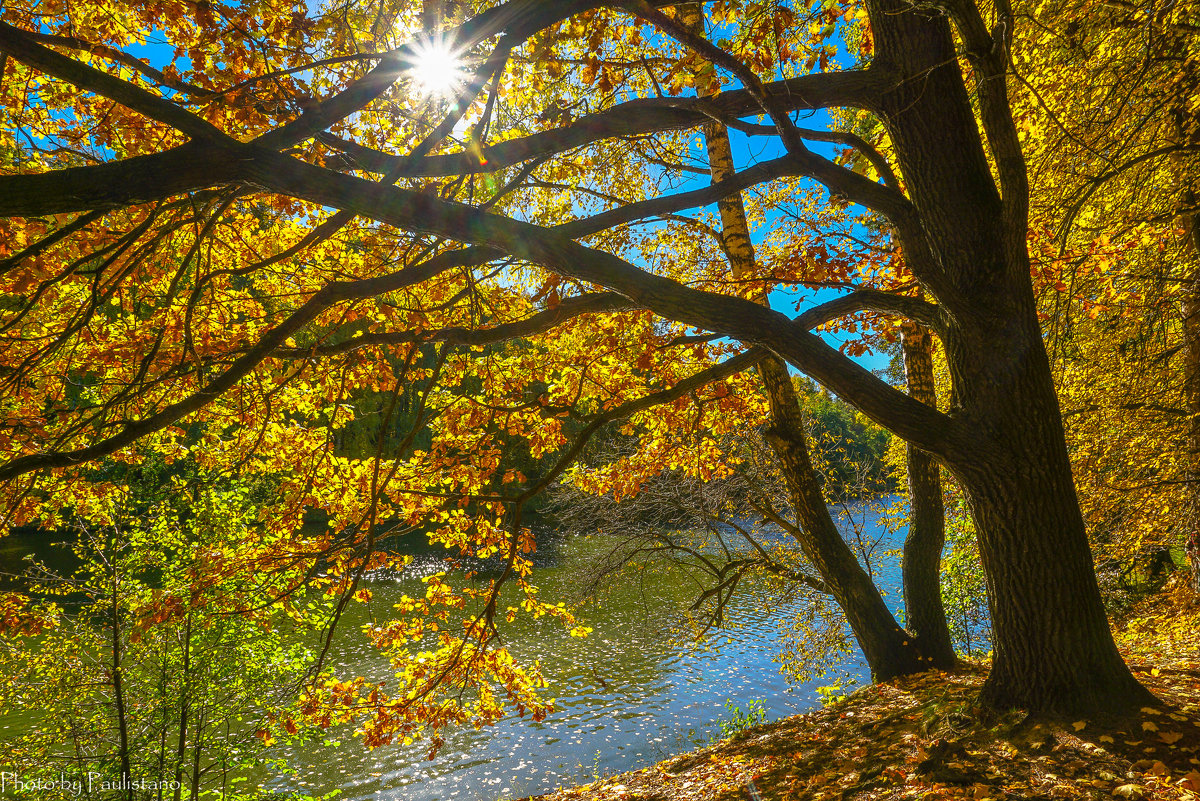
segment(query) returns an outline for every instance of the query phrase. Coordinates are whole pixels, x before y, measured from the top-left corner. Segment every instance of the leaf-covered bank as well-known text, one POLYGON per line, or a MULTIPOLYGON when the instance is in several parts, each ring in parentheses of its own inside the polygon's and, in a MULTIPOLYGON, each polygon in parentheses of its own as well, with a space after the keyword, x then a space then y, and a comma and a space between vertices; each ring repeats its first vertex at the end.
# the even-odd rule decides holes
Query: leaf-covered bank
POLYGON ((691 801, 761 799, 1014 799, 1200 799, 1200 653, 1194 633, 1200 629, 1200 606, 1181 610, 1177 598, 1160 597, 1127 621, 1117 637, 1139 680, 1163 702, 1122 719, 1039 720, 1018 711, 992 716, 982 715, 976 703, 987 665, 967 663, 957 672, 935 671, 867 687, 817 711, 755 727, 703 750, 674 757, 648 768, 537 797, 535 801, 691 801))

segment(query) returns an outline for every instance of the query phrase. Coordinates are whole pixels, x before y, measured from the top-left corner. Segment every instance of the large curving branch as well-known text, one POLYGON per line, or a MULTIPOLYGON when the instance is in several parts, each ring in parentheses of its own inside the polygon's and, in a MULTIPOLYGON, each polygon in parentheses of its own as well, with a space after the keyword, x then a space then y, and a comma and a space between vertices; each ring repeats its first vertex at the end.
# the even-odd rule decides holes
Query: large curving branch
POLYGON ((475 247, 443 254, 389 276, 327 285, 198 392, 126 427, 117 434, 78 450, 27 455, 0 467, 0 481, 38 469, 70 466, 110 454, 200 409, 233 386, 284 344, 285 340, 335 302, 370 297, 419 283, 457 265, 482 263, 509 253, 568 276, 605 287, 661 316, 769 348, 827 386, 881 424, 933 454, 948 454, 966 436, 952 419, 894 389, 780 313, 743 299, 702 292, 641 270, 616 256, 586 247, 554 231, 420 193, 340 174, 276 153, 243 146, 251 155, 237 161, 236 178, 274 191, 402 228, 472 243, 475 247))
POLYGON ((883 426, 937 456, 971 446, 973 434, 950 418, 896 390, 785 316, 747 300, 708 293, 644 271, 614 255, 587 247, 537 225, 480 212, 472 207, 330 171, 277 154, 265 154, 248 165, 252 181, 275 191, 322 205, 339 208, 407 230, 423 232, 484 246, 539 264, 562 275, 604 287, 665 318, 766 347, 822 383, 883 426))
POLYGON ((65 213, 116 209, 153 202, 198 190, 237 182, 243 170, 243 162, 249 157, 244 150, 195 140, 166 151, 97 165, 67 168, 32 174, 0 176, 0 217, 37 216, 65 213))
MULTIPOLYGON (((253 145, 233 150, 214 146, 209 151, 193 143, 167 151, 94 166, 75 167, 31 175, 0 176, 0 216, 30 216, 119 207, 147 202, 236 180, 243 160, 252 158, 253 145)), ((495 170, 614 137, 644 135, 699 126, 716 115, 737 117, 757 110, 753 96, 741 89, 708 98, 638 100, 583 118, 570 126, 498 144, 482 152, 488 163, 482 165, 478 155, 470 153, 430 156, 415 160, 408 156, 381 156, 388 160, 363 166, 381 173, 404 168, 395 174, 399 178, 472 174, 495 170)), ((865 105, 887 86, 884 74, 869 71, 811 75, 767 85, 764 89, 780 103, 796 109, 865 105)), ((840 178, 830 168, 854 175, 830 162, 819 169, 843 184, 872 184, 866 178, 840 178)), ((281 138, 269 134, 254 141, 259 150, 293 143, 290 136, 281 138)), ((356 161, 366 158, 357 150, 352 153, 356 161)))
MULTIPOLYGON (((388 154, 330 134, 321 134, 320 139, 328 145, 344 152, 365 170, 382 174, 403 166, 402 177, 438 177, 495 172, 535 158, 543 158, 608 139, 641 136, 665 131, 695 128, 713 119, 735 119, 762 111, 751 92, 738 88, 707 98, 654 98, 631 100, 604 111, 584 116, 566 126, 484 147, 479 153, 468 152, 431 156, 411 164, 405 156, 388 154)), ((878 68, 806 75, 763 85, 764 92, 775 103, 790 112, 832 107, 869 107, 888 87, 888 78, 878 68)))

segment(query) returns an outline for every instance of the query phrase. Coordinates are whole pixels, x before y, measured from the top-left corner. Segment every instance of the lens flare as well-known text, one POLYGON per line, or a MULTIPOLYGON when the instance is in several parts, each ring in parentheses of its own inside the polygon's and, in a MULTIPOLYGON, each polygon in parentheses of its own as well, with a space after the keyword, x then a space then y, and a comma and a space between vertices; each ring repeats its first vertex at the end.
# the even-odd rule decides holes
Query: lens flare
POLYGON ((452 98, 465 84, 469 77, 460 56, 450 44, 435 37, 416 46, 407 73, 417 91, 425 97, 452 98))

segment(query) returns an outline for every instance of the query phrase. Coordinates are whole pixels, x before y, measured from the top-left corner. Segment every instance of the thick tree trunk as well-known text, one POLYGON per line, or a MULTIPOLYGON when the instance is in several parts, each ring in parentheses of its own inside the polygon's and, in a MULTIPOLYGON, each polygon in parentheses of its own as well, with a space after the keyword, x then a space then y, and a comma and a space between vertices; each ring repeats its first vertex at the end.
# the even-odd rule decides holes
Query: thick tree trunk
POLYGON ((1081 715, 1134 708, 1154 700, 1134 679, 1115 648, 1097 585, 1091 553, 1075 492, 1058 403, 1036 313, 1027 247, 1027 178, 1004 88, 1006 61, 1003 42, 993 41, 970 3, 955 11, 975 69, 979 119, 966 89, 948 19, 915 11, 904 0, 867 0, 876 41, 876 66, 897 73, 895 85, 875 109, 889 131, 921 231, 900 236, 912 269, 943 310, 943 339, 955 392, 954 423, 968 438, 945 447, 938 456, 966 489, 979 537, 993 626, 994 663, 982 695, 989 706, 1081 715), (987 123, 986 137, 1000 181, 999 187, 985 152, 978 119, 987 123))
MULTIPOLYGON (((902 571, 907 628, 917 638, 922 652, 936 667, 947 668, 957 664, 942 601, 940 583, 942 553, 945 541, 945 515, 940 468, 931 455, 908 443, 906 450, 910 514, 903 554, 902 571)), ((929 331, 915 322, 907 321, 902 327, 902 346, 909 396, 936 409, 932 345, 932 337, 929 331)))
POLYGON ((994 637, 994 663, 983 690, 983 701, 995 708, 1017 707, 1074 715, 1124 711, 1156 702, 1135 680, 1116 649, 1095 577, 1094 565, 1074 485, 1056 394, 1029 292, 1026 312, 1007 319, 1005 328, 970 332, 950 340, 977 340, 1009 356, 982 363, 974 349, 949 348, 952 365, 972 390, 968 414, 984 435, 978 447, 953 459, 950 467, 965 488, 978 533, 981 557, 987 580, 994 637))
POLYGON ((1155 702, 1130 674, 1115 646, 1094 575, 1094 567, 1061 436, 1061 422, 1049 392, 1043 392, 1043 399, 1012 433, 1012 446, 989 462, 956 471, 965 486, 979 535, 981 556, 988 582, 989 603, 995 635, 993 668, 984 686, 983 701, 996 708, 1018 707, 1080 715, 1104 711, 1118 712, 1155 702))

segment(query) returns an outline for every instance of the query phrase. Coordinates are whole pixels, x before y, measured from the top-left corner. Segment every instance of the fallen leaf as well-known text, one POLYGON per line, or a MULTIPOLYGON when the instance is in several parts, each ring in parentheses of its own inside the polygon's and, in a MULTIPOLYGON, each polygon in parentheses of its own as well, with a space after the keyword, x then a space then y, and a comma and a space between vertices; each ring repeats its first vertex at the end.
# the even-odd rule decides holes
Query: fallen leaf
POLYGON ((1116 788, 1113 792, 1115 797, 1129 799, 1131 801, 1137 801, 1146 798, 1146 788, 1136 784, 1125 784, 1116 788))
POLYGON ((1080 731, 1084 729, 1087 725, 1086 721, 1075 721, 1072 725, 1075 731, 1080 731))
POLYGON ((1162 741, 1168 745, 1172 745, 1183 737, 1183 734, 1178 732, 1160 732, 1159 736, 1162 741))
POLYGON ((1141 725, 1143 731, 1152 732, 1158 731, 1157 725, 1150 721, 1144 721, 1141 725))
POLYGON ((1105 743, 1109 743, 1111 744, 1115 742, 1113 737, 1109 735, 1102 735, 1099 737, 1099 741, 1105 743))

